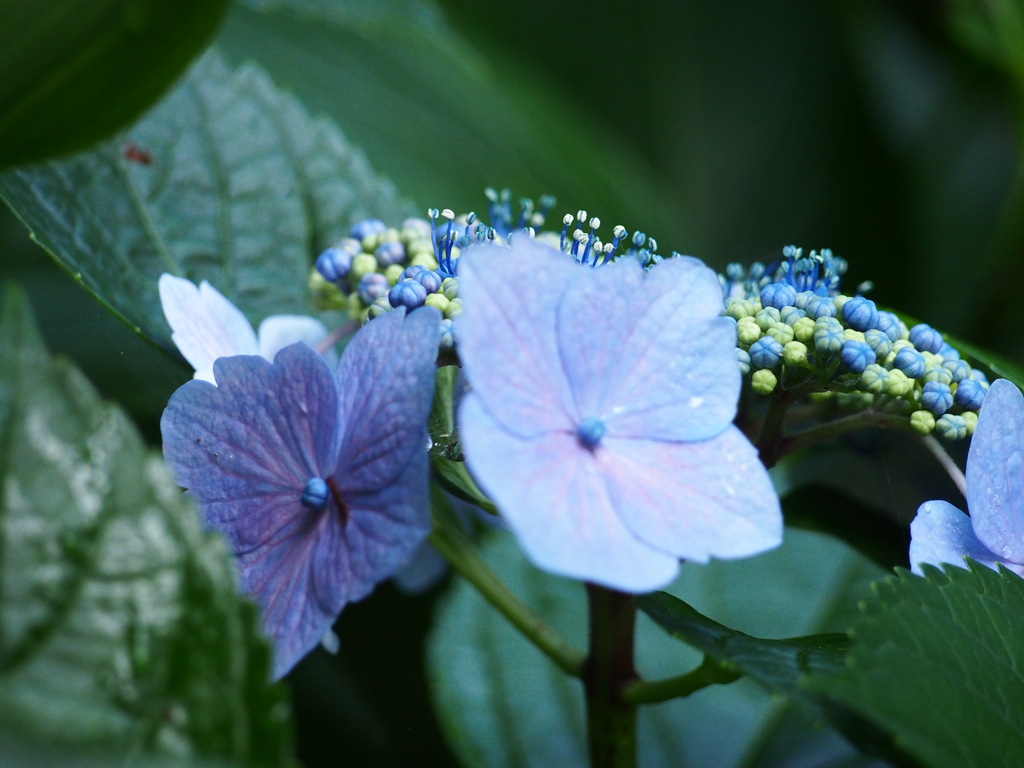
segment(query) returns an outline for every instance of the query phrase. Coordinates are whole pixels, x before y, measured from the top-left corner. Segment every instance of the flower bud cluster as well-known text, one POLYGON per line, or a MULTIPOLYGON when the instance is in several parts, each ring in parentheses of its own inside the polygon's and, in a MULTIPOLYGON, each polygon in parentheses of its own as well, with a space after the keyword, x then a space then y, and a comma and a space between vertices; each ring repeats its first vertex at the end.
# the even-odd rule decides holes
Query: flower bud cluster
MULTIPOLYGON (((754 392, 769 395, 781 382, 813 382, 844 401, 844 405, 907 415, 912 428, 923 435, 933 432, 946 439, 961 439, 971 434, 989 384, 983 372, 972 368, 938 331, 923 323, 908 329, 895 314, 878 309, 872 300, 861 296, 829 295, 818 280, 817 288, 800 290, 786 279, 764 283, 757 295, 726 296, 725 314, 737 320, 738 358, 754 392)), ((746 272, 747 288, 761 281, 756 269, 746 272)), ((724 287, 740 275, 735 269, 732 277, 721 278, 724 287)))
POLYGON ((561 233, 542 230, 555 199, 544 195, 537 204, 524 197, 514 207, 509 190, 487 190, 489 225, 479 221, 475 213, 457 216, 450 210, 430 209, 427 218, 408 218, 400 228, 389 227, 383 222, 372 218, 358 222, 344 238, 318 255, 308 283, 318 309, 346 310, 352 318, 364 322, 402 305, 409 310, 425 305, 436 307, 442 314, 440 344, 442 351, 453 348, 452 322, 461 310, 457 272, 459 255, 464 249, 480 243, 506 244, 516 237, 536 237, 558 248, 580 264, 595 267, 618 258, 636 258, 646 269, 662 260, 655 239, 640 232, 629 233, 622 225, 613 227, 610 241, 602 241, 597 233, 601 220, 582 211, 563 216, 561 233))

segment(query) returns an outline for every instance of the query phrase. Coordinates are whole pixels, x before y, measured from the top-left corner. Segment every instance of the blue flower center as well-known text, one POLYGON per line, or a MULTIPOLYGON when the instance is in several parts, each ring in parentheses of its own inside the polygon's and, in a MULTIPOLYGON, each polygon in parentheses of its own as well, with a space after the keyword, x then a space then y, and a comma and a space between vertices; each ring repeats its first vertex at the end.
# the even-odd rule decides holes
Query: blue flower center
POLYGON ((327 501, 330 494, 330 490, 326 481, 318 477, 313 477, 306 482, 300 497, 300 502, 305 508, 316 511, 321 511, 326 507, 327 501))
POLYGON ((594 416, 588 416, 581 421, 577 428, 577 438, 582 445, 591 451, 596 448, 606 433, 606 426, 604 421, 600 417, 594 416))

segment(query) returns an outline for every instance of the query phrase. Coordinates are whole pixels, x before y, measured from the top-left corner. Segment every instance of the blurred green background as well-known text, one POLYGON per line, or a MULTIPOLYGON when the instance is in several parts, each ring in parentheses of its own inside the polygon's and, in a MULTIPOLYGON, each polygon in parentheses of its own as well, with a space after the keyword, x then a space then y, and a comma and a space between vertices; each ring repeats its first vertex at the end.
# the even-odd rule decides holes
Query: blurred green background
MULTIPOLYGON (((482 210, 484 186, 511 187, 514 195, 555 194, 558 214, 583 208, 606 221, 657 236, 662 253, 678 249, 721 269, 730 261, 771 260, 785 244, 830 248, 850 261, 846 290, 871 279, 874 299, 1020 362, 1024 359, 1024 323, 1018 310, 1018 274, 1024 253, 1024 186, 1021 157, 1024 32, 1020 3, 946 2, 672 2, 594 3, 581 0, 523 0, 513 3, 293 0, 251 0, 231 6, 214 40, 235 65, 253 58, 313 113, 330 117, 416 205, 482 210)), ((328 764, 342 742, 350 765, 445 765, 449 760, 428 710, 420 657, 433 597, 408 599, 386 584, 370 602, 347 608, 338 626, 343 651, 334 661, 318 650, 294 672, 301 749, 311 765, 328 764), (401 616, 403 631, 382 631, 401 616)), ((170 393, 190 375, 184 364, 134 336, 72 282, 26 235, 20 223, 7 209, 0 211, 2 276, 25 284, 50 348, 71 356, 108 398, 122 402, 155 444, 159 416, 170 393)))

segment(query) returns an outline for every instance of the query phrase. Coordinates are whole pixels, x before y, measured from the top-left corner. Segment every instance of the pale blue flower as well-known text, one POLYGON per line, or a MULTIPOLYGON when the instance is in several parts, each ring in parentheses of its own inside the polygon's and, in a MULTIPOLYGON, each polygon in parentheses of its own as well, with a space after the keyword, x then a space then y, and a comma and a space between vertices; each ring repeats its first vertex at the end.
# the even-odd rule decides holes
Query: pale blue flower
POLYGON ((295 315, 274 315, 263 320, 257 333, 239 309, 205 280, 198 286, 188 280, 164 273, 158 283, 163 312, 172 330, 172 340, 195 371, 195 378, 214 383, 213 365, 216 358, 237 355, 259 355, 270 361, 278 351, 299 340, 315 348, 327 337, 327 329, 314 318, 295 315))
POLYGON ((336 371, 306 344, 293 344, 278 352, 272 364, 258 356, 219 357, 214 366, 217 387, 203 381, 190 381, 173 394, 161 420, 165 455, 179 482, 195 496, 208 526, 222 532, 237 560, 242 587, 262 605, 262 627, 274 644, 274 677, 282 676, 323 637, 345 604, 364 597, 378 582, 393 575, 429 533, 426 420, 432 400, 439 314, 431 307, 408 315, 400 308, 364 326, 347 345, 336 371))
POLYGON ((910 563, 913 571, 920 574, 922 564, 949 564, 964 567, 963 557, 969 557, 992 568, 999 564, 1024 576, 1024 396, 1012 382, 1001 378, 992 384, 981 409, 969 452, 966 473, 966 495, 970 518, 946 501, 936 500, 923 503, 911 525, 910 563))
POLYGON ((467 250, 460 259, 460 295, 465 303, 455 329, 459 353, 471 388, 459 407, 459 428, 469 470, 498 506, 529 557, 544 569, 634 593, 655 589, 673 580, 680 558, 702 561, 749 556, 781 542, 782 520, 777 496, 754 448, 732 423, 742 382, 735 352, 736 324, 721 316, 721 290, 715 274, 693 258, 669 257, 646 273, 636 259, 625 259, 595 268, 576 264, 571 258, 530 238, 520 236, 507 249, 483 244, 467 250))

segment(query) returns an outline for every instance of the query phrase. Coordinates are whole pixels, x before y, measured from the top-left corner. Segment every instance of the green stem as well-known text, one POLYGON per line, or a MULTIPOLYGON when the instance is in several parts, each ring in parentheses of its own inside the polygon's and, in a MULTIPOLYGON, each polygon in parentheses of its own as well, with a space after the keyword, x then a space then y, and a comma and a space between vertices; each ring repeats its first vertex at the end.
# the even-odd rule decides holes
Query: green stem
POLYGON ((558 634, 514 594, 492 571, 481 556, 472 541, 442 512, 434 512, 434 527, 427 539, 448 561, 454 569, 479 591, 481 595, 531 642, 567 674, 577 677, 581 676, 585 655, 558 634))
POLYGON ((784 455, 781 449, 783 426, 790 406, 805 396, 814 392, 821 391, 821 386, 817 382, 809 381, 789 389, 779 386, 772 392, 768 408, 759 434, 755 443, 762 461, 766 468, 771 468, 784 455))
POLYGON ((870 426, 905 430, 909 429, 908 419, 904 416, 880 413, 869 409, 812 427, 780 440, 776 449, 776 459, 826 440, 870 426))
POLYGON ((947 473, 962 495, 966 498, 966 479, 963 472, 945 449, 933 435, 930 434, 923 437, 922 441, 924 445, 947 473))
POLYGON ((634 652, 635 606, 630 595, 588 583, 586 587, 589 606, 589 653, 582 673, 586 702, 588 741, 592 768, 633 768, 636 764, 636 705, 624 698, 624 691, 637 680, 633 657, 634 652))
POLYGON ((701 665, 695 669, 675 677, 654 681, 639 680, 628 686, 623 692, 623 699, 632 704, 648 704, 659 703, 677 698, 684 698, 701 689, 717 684, 726 684, 738 680, 742 675, 736 670, 705 656, 701 665))

